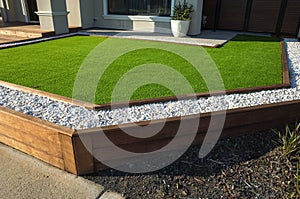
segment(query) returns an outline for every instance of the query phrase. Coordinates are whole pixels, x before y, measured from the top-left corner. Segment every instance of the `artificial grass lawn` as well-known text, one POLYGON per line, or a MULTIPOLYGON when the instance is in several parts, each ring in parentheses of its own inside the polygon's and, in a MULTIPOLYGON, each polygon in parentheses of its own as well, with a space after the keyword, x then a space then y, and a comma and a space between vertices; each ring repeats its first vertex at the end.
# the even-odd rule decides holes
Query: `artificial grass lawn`
MULTIPOLYGON (((0 58, 1 62, 0 73, 0 80, 9 82, 69 97, 72 97, 72 92, 75 79, 78 71, 82 63, 92 49, 105 40, 105 38, 97 37, 76 36, 67 38, 54 40, 46 42, 0 50, 0 58)), ((210 48, 204 48, 215 62, 224 82, 225 87, 228 91, 230 89, 282 84, 281 49, 279 40, 275 38, 239 35, 224 45, 223 47, 214 49, 210 48)), ((208 91, 203 80, 196 71, 187 61, 173 53, 158 49, 147 48, 133 51, 123 55, 117 59, 109 66, 100 80, 96 95, 96 103, 103 103, 111 101, 111 94, 118 80, 128 71, 138 65, 149 63, 159 63, 170 66, 180 72, 190 83, 196 93, 208 91)), ((173 95, 173 92, 166 88, 155 84, 148 84, 137 89, 133 94, 131 99, 141 99, 173 95)), ((112 54, 117 46, 112 45, 107 47, 106 51, 112 54)), ((175 45, 171 47, 181 48, 182 45, 176 44, 162 44, 165 45, 175 45)), ((127 42, 148 42, 146 41, 127 40, 127 42)), ((195 51, 190 53, 197 55, 197 46, 195 51)), ((180 93, 184 94, 185 90, 181 90, 180 93)), ((84 100, 83 96, 80 100, 84 100)))

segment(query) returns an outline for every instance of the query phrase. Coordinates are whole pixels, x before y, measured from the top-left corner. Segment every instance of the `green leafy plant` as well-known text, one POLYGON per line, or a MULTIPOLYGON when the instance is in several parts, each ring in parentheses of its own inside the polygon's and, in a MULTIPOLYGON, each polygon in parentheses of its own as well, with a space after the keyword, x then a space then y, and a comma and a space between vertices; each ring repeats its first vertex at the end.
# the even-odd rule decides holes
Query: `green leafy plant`
POLYGON ((194 11, 193 9, 193 5, 187 3, 186 0, 183 1, 185 2, 181 3, 181 1, 177 1, 179 2, 174 6, 173 17, 172 15, 172 20, 182 20, 186 21, 191 19, 190 14, 194 11))
POLYGON ((296 128, 292 130, 287 125, 284 133, 279 132, 279 136, 282 144, 283 146, 283 154, 284 156, 295 157, 300 157, 300 123, 295 125, 296 128))

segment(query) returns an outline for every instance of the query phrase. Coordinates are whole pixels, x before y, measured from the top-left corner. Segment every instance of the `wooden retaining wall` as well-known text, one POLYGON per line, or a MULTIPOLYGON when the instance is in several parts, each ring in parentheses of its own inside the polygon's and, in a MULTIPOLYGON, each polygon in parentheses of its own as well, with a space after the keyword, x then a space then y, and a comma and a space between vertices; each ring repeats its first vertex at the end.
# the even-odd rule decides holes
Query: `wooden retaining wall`
POLYGON ((72 136, 76 131, 66 128, 62 127, 46 121, 0 106, 0 142, 33 156, 43 161, 61 169, 68 171, 72 173, 77 174, 76 166, 72 140, 72 136))
MULTIPOLYGON (((171 118, 165 120, 157 120, 153 121, 149 125, 149 121, 134 123, 140 126, 145 126, 154 127, 165 122, 164 126, 160 132, 154 136, 149 138, 143 139, 132 137, 124 133, 121 129, 132 129, 137 127, 132 124, 126 124, 118 126, 113 126, 75 131, 7 108, 0 107, 0 142, 17 149, 63 170, 79 175, 90 173, 108 168, 92 156, 99 154, 99 149, 109 146, 101 144, 101 140, 97 139, 99 131, 104 132, 107 137, 116 145, 124 149, 138 153, 155 151, 169 143, 176 134, 179 125, 182 120, 190 122, 200 120, 198 131, 193 144, 201 144, 206 134, 211 117, 211 113, 171 118), (87 150, 82 142, 82 138, 89 143, 92 154, 87 150)), ((240 135, 250 132, 254 133, 259 130, 264 130, 272 128, 281 127, 288 123, 299 121, 300 117, 300 100, 246 108, 227 110, 225 123, 221 136, 222 138, 240 135)), ((118 162, 118 157, 112 155, 112 159, 118 162)), ((188 126, 185 130, 188 134, 190 130, 188 126)), ((217 117, 222 115, 217 113, 217 117)))
MULTIPOLYGON (((97 154, 100 149, 107 146, 101 144, 97 139, 97 135, 101 130, 114 143, 124 149, 136 152, 149 152, 159 149, 169 143, 175 135, 179 125, 182 120, 189 121, 201 120, 198 131, 194 144, 201 144, 206 133, 211 117, 211 113, 172 118, 168 118, 163 129, 153 137, 145 139, 139 139, 125 135, 121 129, 130 129, 137 128, 132 124, 126 124, 118 126, 113 126, 75 131, 7 108, 0 106, 0 142, 24 152, 54 166, 74 174, 80 175, 97 171, 97 170, 107 168, 103 164, 95 159, 92 154, 97 154), (81 140, 82 137, 90 143, 92 155, 84 146, 81 140)), ((271 128, 279 127, 288 123, 298 121, 300 117, 300 100, 288 102, 237 109, 227 111, 225 124, 221 137, 228 137, 242 134, 246 132, 254 132, 257 130, 263 130, 271 128)), ((49 93, 1 81, 0 84, 10 88, 48 97, 52 99, 86 107, 90 109, 97 109, 110 108, 112 104, 99 105, 78 101, 73 101, 72 99, 49 93)), ((225 92, 228 93, 247 93, 256 91, 273 89, 285 87, 290 87, 289 78, 289 73, 286 55, 283 43, 282 44, 282 65, 283 69, 282 80, 282 84, 263 87, 240 89, 225 92)), ((131 101, 129 105, 135 105, 165 101, 176 100, 170 97, 147 100, 131 101)), ((149 121, 134 123, 140 126, 148 125, 152 127, 163 124, 166 120, 158 120, 149 122, 149 121)), ((212 93, 197 94, 198 97, 208 96, 212 93)), ((124 106, 124 104, 120 103, 113 106, 124 106)), ((117 161, 119 157, 111 157, 117 161)), ((188 126, 185 131, 190 132, 188 126)), ((187 99, 188 95, 181 97, 187 99)), ((216 91, 213 95, 219 95, 216 91)))
MULTIPOLYGON (((168 118, 166 121, 162 120, 157 120, 149 124, 149 122, 141 122, 135 123, 141 126, 149 125, 154 127, 155 126, 165 122, 165 126, 159 133, 152 137, 145 139, 134 138, 124 133, 120 128, 124 129, 137 128, 133 124, 128 124, 117 126, 113 126, 102 128, 97 128, 77 131, 74 136, 79 147, 74 147, 75 154, 79 154, 76 151, 82 152, 82 143, 79 141, 83 136, 85 141, 88 140, 91 146, 90 150, 92 154, 86 151, 81 153, 81 157, 75 157, 78 159, 84 159, 84 161, 78 163, 80 168, 85 168, 81 174, 89 173, 108 168, 93 157, 93 154, 96 158, 100 148, 106 147, 108 146, 102 145, 97 134, 103 132, 116 145, 123 149, 137 153, 144 153, 158 150, 167 144, 172 140, 176 133, 181 120, 190 121, 199 121, 199 116, 200 118, 198 132, 193 144, 201 144, 206 134, 211 118, 211 113, 204 113, 206 114, 186 116, 184 117, 168 118)), ((274 104, 245 108, 236 109, 227 111, 224 127, 222 131, 221 138, 223 138, 240 135, 247 133, 254 133, 259 130, 267 130, 271 128, 281 127, 286 124, 300 120, 300 100, 274 104)), ((112 155, 111 160, 118 161, 118 157, 112 155)), ((222 113, 218 113, 216 117, 221 116, 222 113)), ((188 133, 190 129, 186 128, 185 131, 188 133)))

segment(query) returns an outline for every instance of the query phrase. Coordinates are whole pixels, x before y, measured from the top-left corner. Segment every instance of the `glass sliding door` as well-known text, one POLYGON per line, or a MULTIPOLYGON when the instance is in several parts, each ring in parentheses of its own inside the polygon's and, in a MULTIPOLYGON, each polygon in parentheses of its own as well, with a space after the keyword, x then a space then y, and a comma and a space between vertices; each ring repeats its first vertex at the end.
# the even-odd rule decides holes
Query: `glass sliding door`
POLYGON ((170 16, 171 12, 171 0, 107 0, 108 2, 108 14, 132 15, 138 15, 157 16, 170 16))

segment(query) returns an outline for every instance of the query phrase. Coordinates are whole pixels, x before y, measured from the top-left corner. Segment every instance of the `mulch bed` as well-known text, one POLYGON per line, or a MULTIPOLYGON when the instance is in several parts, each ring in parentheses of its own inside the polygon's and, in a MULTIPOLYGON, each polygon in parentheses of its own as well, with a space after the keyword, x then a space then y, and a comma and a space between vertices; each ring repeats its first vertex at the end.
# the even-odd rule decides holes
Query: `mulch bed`
POLYGON ((126 198, 227 198, 288 198, 292 192, 296 190, 295 185, 296 163, 300 163, 298 159, 290 160, 282 156, 282 149, 277 135, 272 130, 263 132, 257 132, 233 138, 220 140, 211 153, 204 159, 198 159, 199 146, 193 146, 177 161, 171 165, 157 172, 146 174, 132 174, 124 173, 110 169, 93 174, 84 176, 86 178, 102 185, 107 189, 121 193, 126 198))

